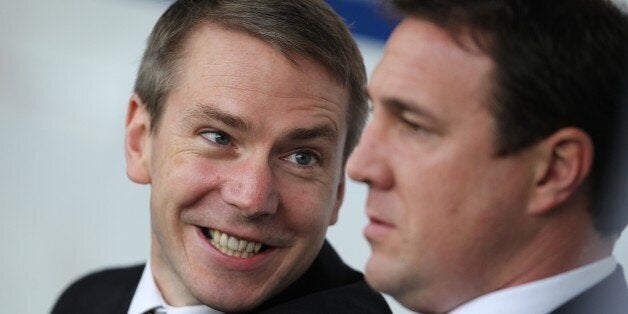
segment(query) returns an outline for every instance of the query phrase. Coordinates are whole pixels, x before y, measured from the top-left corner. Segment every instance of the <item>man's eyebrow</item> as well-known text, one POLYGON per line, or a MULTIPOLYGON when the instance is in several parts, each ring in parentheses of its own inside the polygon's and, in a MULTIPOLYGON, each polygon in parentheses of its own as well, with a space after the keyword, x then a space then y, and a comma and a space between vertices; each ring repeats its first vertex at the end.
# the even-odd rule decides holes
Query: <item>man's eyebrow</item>
POLYGON ((381 101, 382 105, 386 107, 393 112, 399 113, 400 112, 409 112, 413 113, 417 115, 424 116, 425 118, 437 121, 436 116, 430 112, 424 109, 418 105, 410 104, 401 100, 394 98, 386 98, 381 101))
POLYGON ((198 104, 191 109, 187 110, 184 116, 186 120, 196 120, 200 119, 213 120, 219 121, 230 127, 244 131, 250 131, 252 128, 249 122, 241 118, 228 113, 209 105, 198 104))
MULTIPOLYGON (((391 97, 387 97, 382 99, 379 103, 391 111, 397 113, 405 111, 411 112, 420 115, 424 116, 430 119, 436 120, 434 115, 429 112, 418 105, 414 105, 400 99, 391 97)), ((366 95, 369 101, 369 112, 373 112, 373 105, 375 102, 375 100, 369 92, 370 91, 366 90, 366 95)))
POLYGON ((324 125, 319 125, 312 128, 298 128, 290 131, 286 137, 291 140, 306 140, 318 138, 321 138, 329 140, 336 141, 338 137, 338 133, 335 129, 325 123, 324 125))

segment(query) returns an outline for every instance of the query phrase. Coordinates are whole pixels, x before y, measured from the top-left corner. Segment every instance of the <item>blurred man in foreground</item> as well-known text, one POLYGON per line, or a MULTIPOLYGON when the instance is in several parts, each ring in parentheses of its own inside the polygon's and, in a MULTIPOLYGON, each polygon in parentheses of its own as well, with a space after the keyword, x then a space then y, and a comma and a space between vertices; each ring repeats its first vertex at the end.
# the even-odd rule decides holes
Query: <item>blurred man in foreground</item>
POLYGON ((368 90, 373 101, 373 116, 348 164, 348 175, 369 185, 367 212, 370 222, 364 232, 373 249, 366 268, 366 279, 375 289, 388 293, 409 308, 426 313, 628 313, 628 292, 622 270, 611 255, 615 240, 626 225, 626 213, 604 205, 602 193, 610 159, 621 149, 613 146, 626 85, 628 25, 626 16, 606 0, 556 0, 399 1, 392 1, 404 17, 388 41, 383 59, 373 74, 368 90))

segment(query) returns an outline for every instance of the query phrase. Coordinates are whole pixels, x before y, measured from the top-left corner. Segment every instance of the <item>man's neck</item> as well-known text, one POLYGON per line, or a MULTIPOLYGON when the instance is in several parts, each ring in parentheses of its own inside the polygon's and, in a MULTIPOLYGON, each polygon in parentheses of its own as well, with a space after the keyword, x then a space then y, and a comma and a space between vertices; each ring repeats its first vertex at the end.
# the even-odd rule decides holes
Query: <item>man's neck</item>
POLYGON ((556 275, 594 262, 611 255, 615 237, 605 237, 595 230, 592 220, 587 212, 582 211, 575 214, 572 212, 569 219, 556 219, 540 228, 532 240, 518 252, 517 257, 510 262, 505 274, 511 274, 505 276, 499 288, 512 287, 556 275))

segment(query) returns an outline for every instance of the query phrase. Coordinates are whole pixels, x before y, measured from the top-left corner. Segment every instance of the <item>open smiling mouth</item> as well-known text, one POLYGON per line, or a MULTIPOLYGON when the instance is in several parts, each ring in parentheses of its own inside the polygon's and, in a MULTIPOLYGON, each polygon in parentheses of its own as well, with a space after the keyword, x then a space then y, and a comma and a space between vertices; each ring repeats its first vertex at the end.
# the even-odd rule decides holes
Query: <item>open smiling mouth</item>
POLYGON ((267 249, 267 246, 259 242, 243 240, 217 230, 201 227, 203 235, 209 240, 212 245, 224 254, 242 258, 249 258, 267 249))

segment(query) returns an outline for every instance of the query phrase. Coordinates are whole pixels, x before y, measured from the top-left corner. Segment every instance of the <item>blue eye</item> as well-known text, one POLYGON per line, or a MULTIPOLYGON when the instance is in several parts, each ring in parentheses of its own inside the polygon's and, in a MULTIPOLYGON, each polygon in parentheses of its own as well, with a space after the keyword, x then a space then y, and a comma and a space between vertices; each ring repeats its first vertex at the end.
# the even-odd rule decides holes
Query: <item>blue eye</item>
POLYGON ((319 161, 319 157, 312 153, 305 151, 300 151, 292 154, 287 157, 287 160, 291 162, 295 163, 301 166, 311 166, 319 161))
POLYGON ((222 132, 213 130, 214 131, 205 131, 200 133, 203 137, 219 145, 229 145, 231 142, 231 138, 226 134, 222 132))

